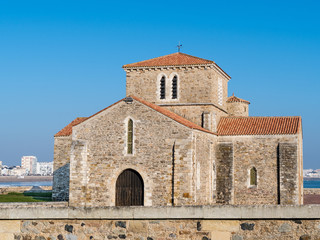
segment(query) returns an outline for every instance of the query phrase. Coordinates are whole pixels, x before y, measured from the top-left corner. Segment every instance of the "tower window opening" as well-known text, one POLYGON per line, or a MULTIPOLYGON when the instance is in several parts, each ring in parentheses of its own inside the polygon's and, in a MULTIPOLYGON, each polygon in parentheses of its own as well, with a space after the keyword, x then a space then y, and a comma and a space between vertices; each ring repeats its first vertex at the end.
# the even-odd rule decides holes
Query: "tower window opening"
POLYGON ((165 99, 165 94, 166 96, 165 91, 165 87, 166 83, 165 83, 166 81, 165 76, 162 76, 161 80, 160 81, 160 99, 165 99))
POLYGON ((172 80, 172 99, 177 99, 177 93, 178 89, 176 88, 178 88, 177 84, 178 80, 177 76, 174 76, 172 80))

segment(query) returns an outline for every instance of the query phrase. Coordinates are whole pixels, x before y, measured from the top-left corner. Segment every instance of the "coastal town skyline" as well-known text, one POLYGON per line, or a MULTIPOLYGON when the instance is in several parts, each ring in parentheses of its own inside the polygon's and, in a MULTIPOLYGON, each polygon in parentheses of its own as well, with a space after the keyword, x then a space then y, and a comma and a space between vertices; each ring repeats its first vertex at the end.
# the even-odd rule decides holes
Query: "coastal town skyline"
POLYGON ((1 3, 0 14, 0 30, 3 34, 0 39, 1 52, 0 61, 1 65, 0 80, 2 84, 0 98, 2 112, 1 160, 10 165, 19 165, 19 157, 26 155, 35 155, 42 159, 53 160, 53 136, 76 117, 87 117, 117 101, 125 96, 125 73, 121 67, 122 65, 176 52, 180 40, 182 45, 181 52, 212 60, 224 69, 232 78, 229 84, 229 97, 235 91, 236 95, 251 102, 249 111, 251 116, 302 116, 304 144, 304 168, 319 168, 319 158, 317 152, 320 129, 317 124, 320 115, 315 106, 320 85, 318 64, 320 33, 318 12, 319 4, 303 4, 293 0, 289 5, 273 1, 266 4, 259 2, 206 3, 206 8, 187 3, 182 8, 179 3, 165 2, 155 9, 147 4, 126 3, 128 7, 124 9, 122 3, 92 3, 88 5, 83 2, 75 4, 69 2, 52 4, 41 2, 32 5, 22 0, 17 3, 1 3), (167 3, 174 9, 182 9, 172 14, 166 7, 167 3), (221 9, 213 13, 211 9, 221 9))

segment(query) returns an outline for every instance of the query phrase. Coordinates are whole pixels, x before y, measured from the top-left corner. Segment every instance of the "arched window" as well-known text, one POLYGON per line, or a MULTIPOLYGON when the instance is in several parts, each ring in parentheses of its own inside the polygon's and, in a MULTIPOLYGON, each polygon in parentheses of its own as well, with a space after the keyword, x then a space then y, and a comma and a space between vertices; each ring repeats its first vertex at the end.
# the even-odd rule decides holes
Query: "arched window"
POLYGON ((256 186, 257 184, 257 171, 255 167, 254 167, 250 169, 250 185, 252 186, 256 186))
POLYGON ((129 119, 128 122, 127 140, 127 154, 132 154, 133 152, 133 123, 132 119, 129 119))
POLYGON ((165 99, 166 93, 165 95, 166 80, 165 76, 162 76, 162 77, 160 81, 160 99, 165 99))
POLYGON ((144 204, 144 185, 143 180, 139 173, 134 170, 130 169, 127 169, 120 174, 116 182, 116 206, 143 206, 144 204))
POLYGON ((172 99, 177 99, 178 91, 178 79, 176 75, 175 75, 172 80, 172 99))

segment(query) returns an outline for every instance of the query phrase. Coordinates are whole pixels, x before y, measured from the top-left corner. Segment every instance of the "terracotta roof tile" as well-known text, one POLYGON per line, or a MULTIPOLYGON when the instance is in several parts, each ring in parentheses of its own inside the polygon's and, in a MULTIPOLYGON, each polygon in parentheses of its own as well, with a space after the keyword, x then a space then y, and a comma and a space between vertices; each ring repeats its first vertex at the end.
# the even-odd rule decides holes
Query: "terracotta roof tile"
POLYGON ((187 65, 193 65, 206 64, 210 64, 214 63, 213 61, 200 58, 196 57, 186 54, 178 52, 176 53, 175 53, 159 57, 147 60, 134 63, 125 65, 124 64, 123 68, 136 67, 141 67, 160 66, 166 66, 187 65))
POLYGON ((239 98, 235 96, 234 95, 234 94, 228 98, 226 102, 228 103, 239 102, 250 104, 250 102, 246 100, 239 98))
POLYGON ((70 123, 56 134, 54 135, 55 137, 68 136, 72 134, 72 127, 86 120, 87 119, 89 118, 85 117, 80 117, 78 118, 77 118, 70 123))
POLYGON ((218 135, 266 135, 289 134, 296 134, 300 131, 301 127, 301 117, 222 117, 218 125, 218 132, 217 130, 218 135))

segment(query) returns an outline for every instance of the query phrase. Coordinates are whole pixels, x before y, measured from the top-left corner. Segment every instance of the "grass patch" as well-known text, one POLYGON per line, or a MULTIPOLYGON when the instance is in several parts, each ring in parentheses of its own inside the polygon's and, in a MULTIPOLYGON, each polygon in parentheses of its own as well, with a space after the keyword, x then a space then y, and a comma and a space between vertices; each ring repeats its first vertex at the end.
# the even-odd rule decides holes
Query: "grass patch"
POLYGON ((52 201, 52 193, 50 192, 38 192, 40 193, 34 192, 20 193, 14 192, 10 192, 10 193, 2 195, 0 195, 0 202, 43 202, 52 201))

